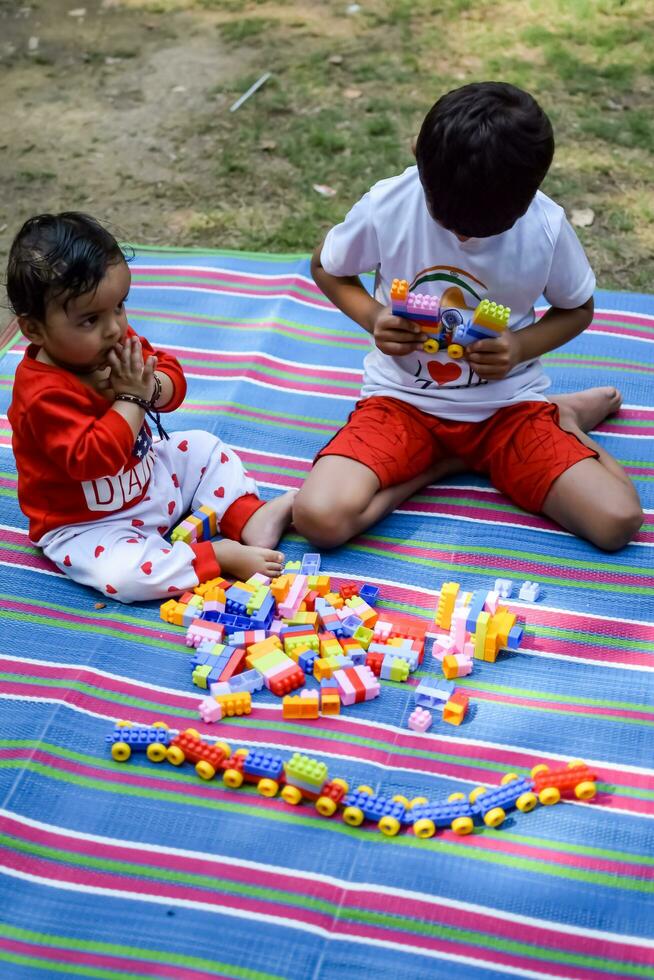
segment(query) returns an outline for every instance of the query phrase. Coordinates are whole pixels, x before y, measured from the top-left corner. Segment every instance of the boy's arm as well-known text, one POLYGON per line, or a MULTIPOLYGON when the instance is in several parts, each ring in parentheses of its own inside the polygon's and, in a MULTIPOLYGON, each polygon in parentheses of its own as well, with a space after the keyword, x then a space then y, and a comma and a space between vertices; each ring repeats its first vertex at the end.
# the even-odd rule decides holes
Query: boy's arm
POLYGON ((540 320, 518 331, 505 330, 498 338, 478 341, 468 346, 464 355, 480 378, 487 380, 497 380, 506 376, 513 367, 520 363, 534 359, 563 345, 578 335, 592 322, 594 303, 592 296, 583 304, 570 310, 551 306, 540 320))
POLYGON ((392 315, 388 307, 384 306, 368 293, 358 276, 335 276, 326 271, 320 262, 324 241, 315 249, 311 262, 311 270, 314 280, 321 290, 333 304, 373 336, 377 347, 384 353, 394 356, 401 356, 421 348, 426 337, 417 324, 392 315))

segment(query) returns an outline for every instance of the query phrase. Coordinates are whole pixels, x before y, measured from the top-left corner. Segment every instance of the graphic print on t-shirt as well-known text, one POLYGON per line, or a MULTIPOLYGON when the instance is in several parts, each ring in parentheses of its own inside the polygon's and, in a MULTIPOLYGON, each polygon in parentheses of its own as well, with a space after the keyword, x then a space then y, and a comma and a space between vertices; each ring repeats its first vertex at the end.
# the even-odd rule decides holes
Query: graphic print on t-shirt
POLYGON ((119 511, 129 502, 135 500, 143 494, 149 482, 154 463, 154 451, 152 447, 152 435, 144 422, 132 448, 132 456, 136 461, 134 465, 123 468, 119 473, 81 482, 82 488, 88 509, 92 511, 119 511))
MULTIPOLYGON (((409 290, 439 296, 440 300, 442 326, 436 338, 440 349, 437 353, 416 352, 412 358, 415 362, 414 370, 409 367, 409 355, 404 358, 403 369, 414 376, 416 386, 423 390, 435 387, 462 388, 487 384, 474 371, 465 359, 455 360, 447 354, 447 347, 451 340, 451 334, 456 324, 471 316, 479 302, 485 298, 486 285, 470 273, 452 266, 437 265, 419 271, 410 283, 409 290), (443 310, 451 310, 451 316, 443 316, 443 310)), ((422 327, 425 333, 432 334, 433 325, 427 324, 422 327)))

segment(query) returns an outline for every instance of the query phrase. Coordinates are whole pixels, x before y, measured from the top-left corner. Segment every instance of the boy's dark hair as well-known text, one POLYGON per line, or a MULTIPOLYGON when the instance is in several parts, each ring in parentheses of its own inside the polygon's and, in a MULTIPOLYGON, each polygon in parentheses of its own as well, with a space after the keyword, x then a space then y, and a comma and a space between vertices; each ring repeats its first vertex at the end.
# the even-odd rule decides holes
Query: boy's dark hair
POLYGON ((550 166, 554 152, 554 137, 549 119, 532 96, 513 85, 497 82, 470 83, 441 97, 429 111, 422 125, 416 147, 416 157, 419 174, 431 215, 447 229, 471 237, 487 237, 508 230, 527 209, 550 166))
POLYGON ((81 212, 64 212, 59 214, 43 214, 28 219, 17 234, 11 246, 8 260, 6 289, 12 309, 16 315, 30 317, 40 321, 44 321, 47 302, 59 294, 73 298, 95 289, 105 274, 108 266, 125 258, 122 250, 115 238, 93 218, 81 212))

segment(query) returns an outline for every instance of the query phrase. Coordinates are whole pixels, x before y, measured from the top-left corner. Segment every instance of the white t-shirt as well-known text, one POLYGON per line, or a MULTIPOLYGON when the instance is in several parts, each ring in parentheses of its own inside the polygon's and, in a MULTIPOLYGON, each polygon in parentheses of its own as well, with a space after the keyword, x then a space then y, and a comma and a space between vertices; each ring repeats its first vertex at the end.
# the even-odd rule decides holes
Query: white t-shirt
MULTIPOLYGON (((330 229, 322 249, 321 264, 328 273, 339 277, 376 270, 375 297, 387 305, 393 278, 407 279, 412 290, 441 296, 448 290, 446 305, 473 310, 481 299, 487 298, 511 309, 509 328, 516 331, 534 322, 534 305, 542 293, 552 306, 574 309, 592 296, 596 280, 585 254, 561 207, 539 191, 525 214, 506 233, 462 242, 430 217, 415 165, 400 175, 379 182, 354 205, 342 223, 330 229)), ((362 396, 387 395, 409 402, 423 411, 453 420, 480 421, 509 404, 530 400, 547 401, 543 393, 551 384, 537 359, 517 365, 504 379, 486 382, 480 379, 465 360, 452 360, 444 350, 431 355, 421 351, 394 358, 374 347, 365 359, 362 396)))

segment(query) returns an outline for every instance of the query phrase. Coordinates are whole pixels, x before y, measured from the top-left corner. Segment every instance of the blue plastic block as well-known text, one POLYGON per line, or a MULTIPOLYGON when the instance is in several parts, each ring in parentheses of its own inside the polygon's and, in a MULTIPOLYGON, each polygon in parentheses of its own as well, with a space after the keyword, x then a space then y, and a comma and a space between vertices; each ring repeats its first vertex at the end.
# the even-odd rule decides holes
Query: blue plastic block
POLYGON ((362 650, 356 650, 350 649, 347 651, 347 655, 352 662, 353 666, 362 666, 366 664, 366 651, 362 650))
POLYGON ((359 595, 369 606, 375 606, 378 600, 380 592, 379 588, 366 583, 359 590, 359 595))
POLYGON ((488 788, 484 793, 479 795, 472 805, 473 812, 483 817, 487 812, 496 807, 500 807, 506 810, 512 809, 520 796, 528 792, 533 792, 534 782, 529 778, 524 777, 495 788, 488 788))
POLYGON ((313 650, 309 649, 299 654, 297 662, 305 674, 312 673, 314 664, 319 655, 313 650))
POLYGON ((385 816, 394 817, 404 825, 410 822, 409 812, 403 804, 379 796, 355 791, 345 795, 342 801, 344 807, 354 806, 362 811, 367 820, 378 821, 385 816))
POLYGON ((414 823, 421 819, 430 819, 438 827, 449 827, 454 820, 460 817, 474 817, 475 813, 471 804, 466 799, 450 803, 434 804, 429 803, 415 806, 410 812, 411 823, 414 823))
POLYGON ((283 761, 282 757, 264 751, 256 750, 250 750, 244 761, 243 770, 246 774, 264 778, 279 779, 283 771, 283 761))
POLYGON ((359 627, 363 625, 363 620, 354 614, 351 614, 341 621, 341 628, 343 632, 343 635, 351 637, 359 627))
POLYGON ((487 591, 477 590, 472 595, 471 601, 467 610, 468 616, 466 623, 466 628, 469 632, 474 633, 476 628, 477 618, 480 613, 484 610, 485 603, 487 596, 487 591))
POLYGON ((168 729, 152 726, 141 726, 137 725, 121 726, 116 725, 111 733, 106 736, 106 742, 113 744, 119 742, 123 742, 129 745, 133 750, 146 749, 149 744, 160 743, 166 745, 170 743, 176 732, 168 729))
POLYGON ((321 561, 321 557, 319 553, 307 553, 302 556, 302 561, 300 571, 301 574, 309 576, 310 575, 318 575, 320 570, 321 561))
POLYGON ((509 632, 506 646, 510 649, 514 650, 518 648, 522 640, 524 632, 524 628, 518 625, 514 625, 509 632))
POLYGON ((259 671, 252 669, 233 676, 229 679, 228 683, 230 688, 233 692, 248 691, 252 693, 262 689, 264 685, 264 680, 263 676, 259 671))
POLYGON ((448 701, 456 686, 454 682, 430 677, 422 680, 414 693, 415 702, 420 707, 431 708, 440 706, 442 708, 443 704, 448 701))

